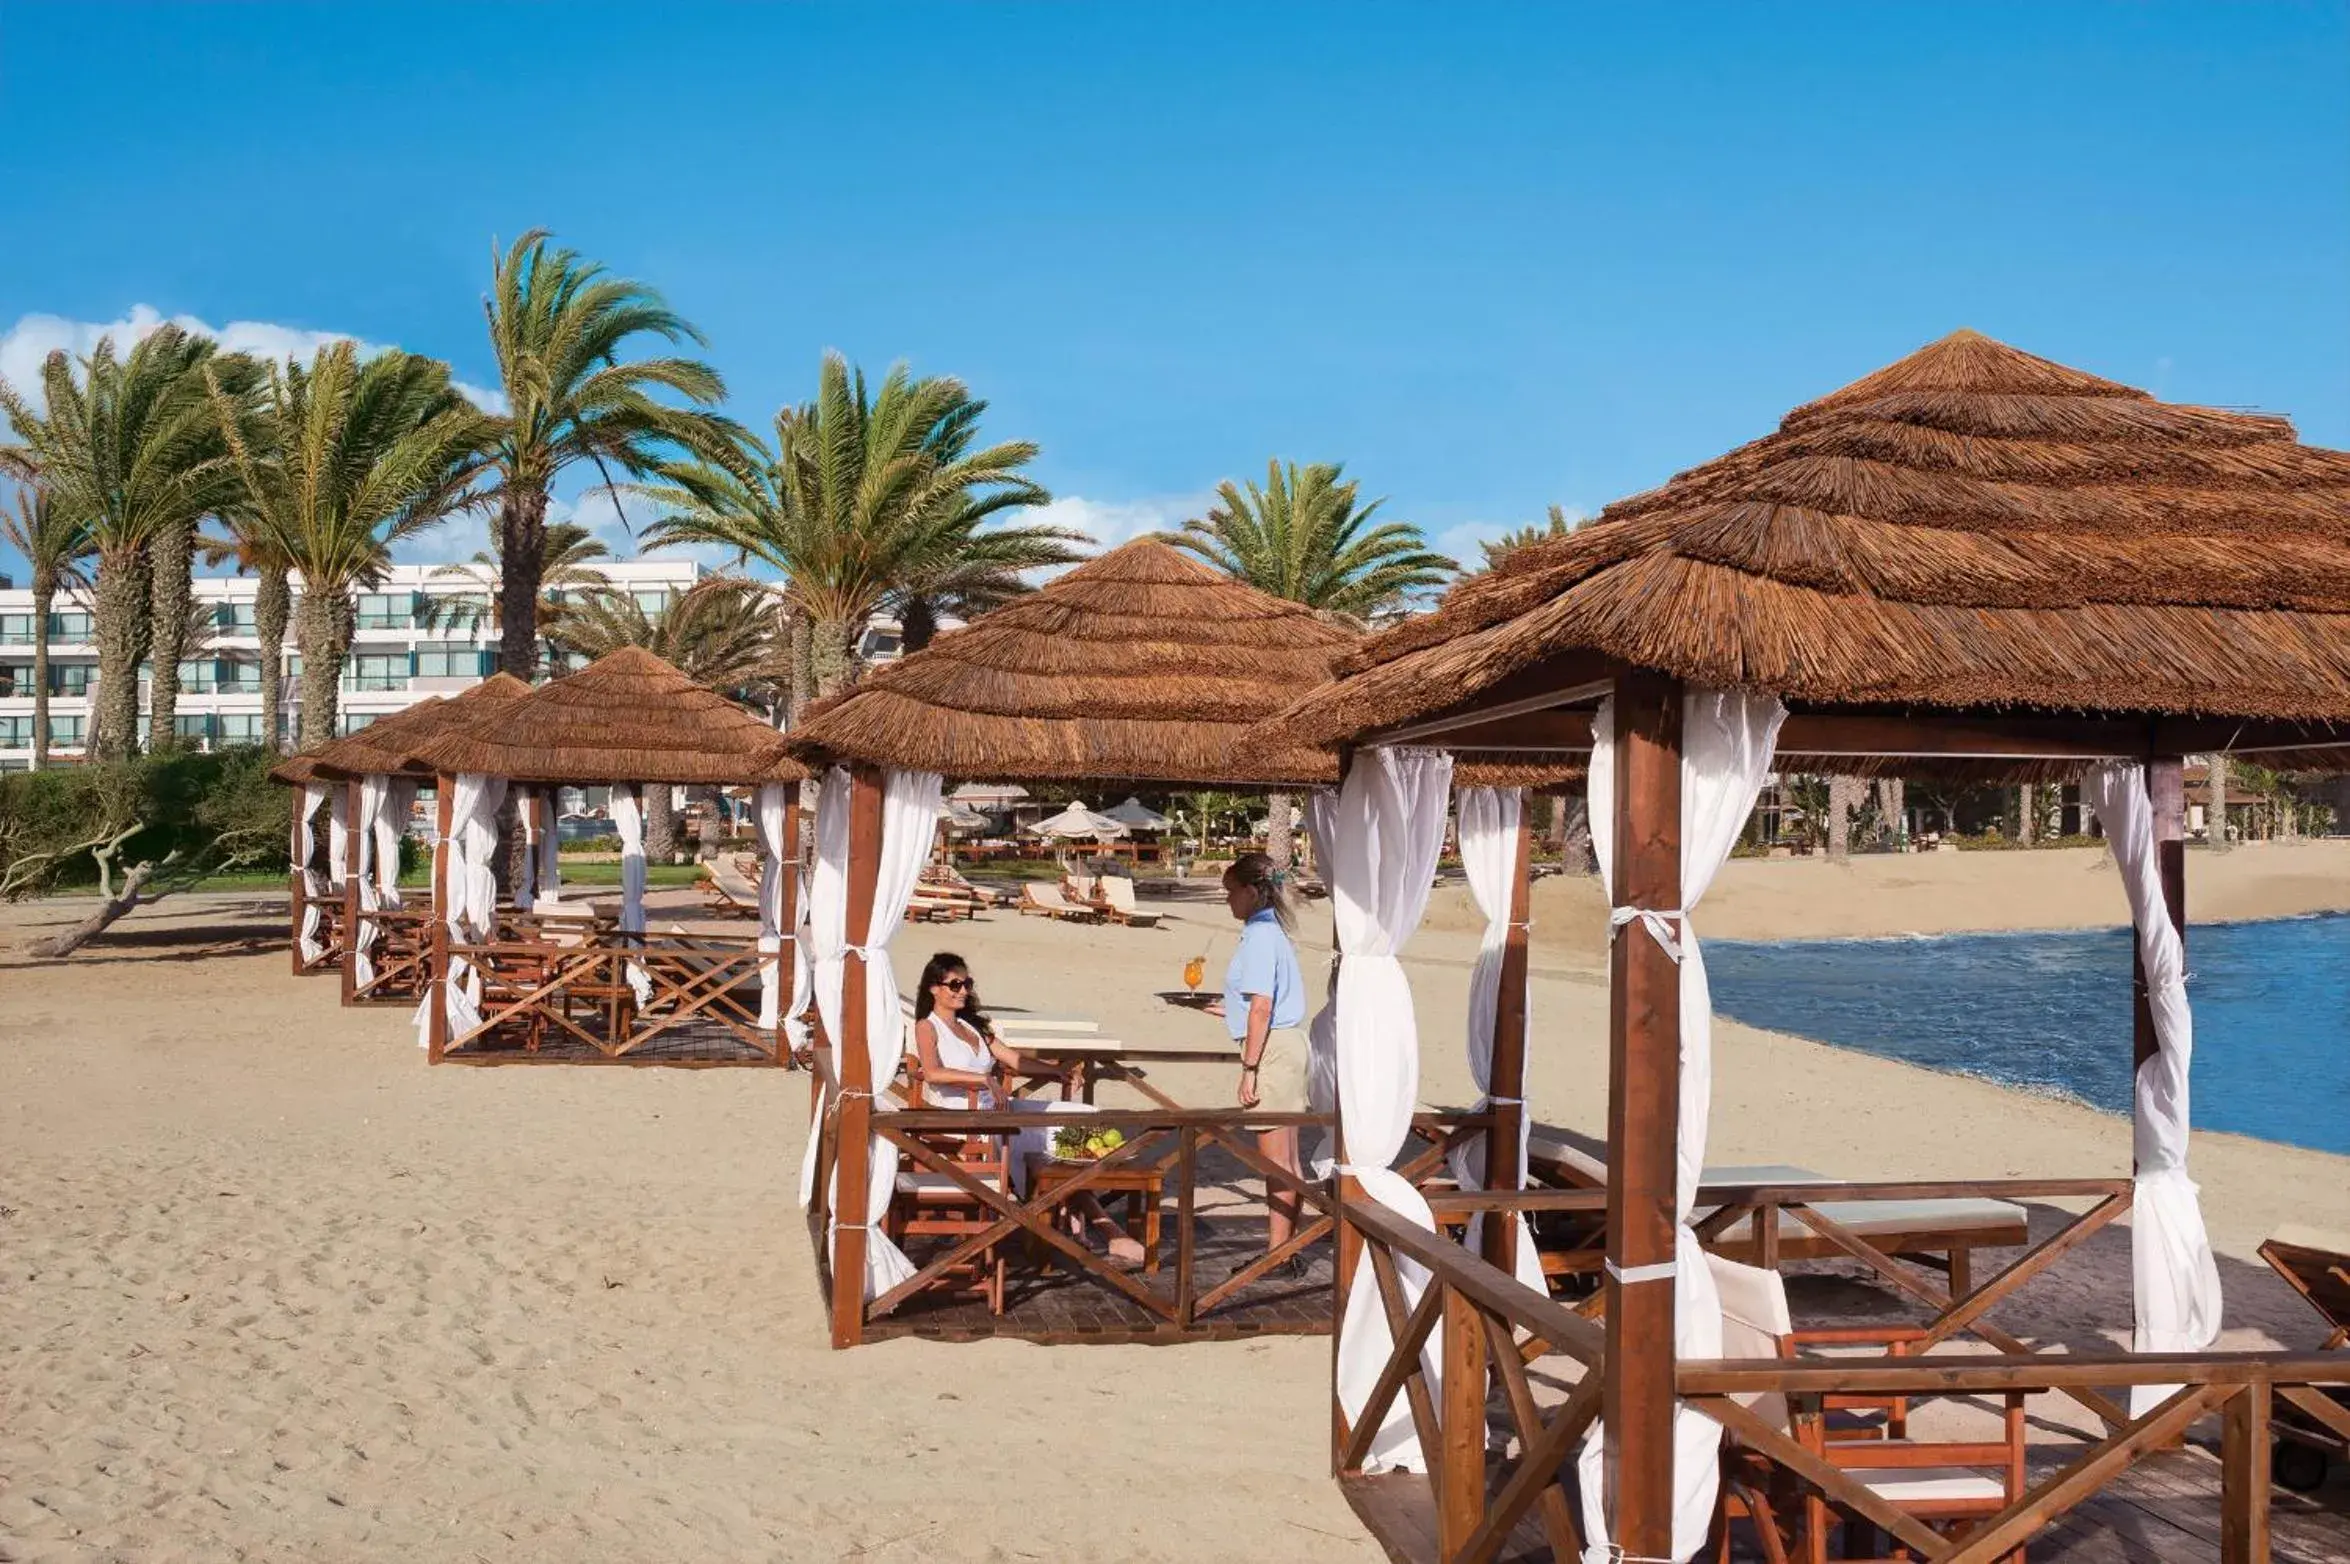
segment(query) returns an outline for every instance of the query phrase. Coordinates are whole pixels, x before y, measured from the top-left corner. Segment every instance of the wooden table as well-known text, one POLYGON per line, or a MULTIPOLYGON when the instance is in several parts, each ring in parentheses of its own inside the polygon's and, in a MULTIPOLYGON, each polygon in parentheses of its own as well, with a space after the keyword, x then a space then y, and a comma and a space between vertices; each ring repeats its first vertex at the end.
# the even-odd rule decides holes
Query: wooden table
MULTIPOLYGON (((1125 1081, 1160 1106, 1179 1111, 1187 1106, 1155 1088, 1140 1065, 1154 1063, 1203 1063, 1237 1065, 1242 1055, 1236 1045, 1220 1048, 1139 1046, 1112 1039, 1074 1035, 1050 1039, 1032 1036, 1005 1040, 1023 1055, 1051 1067, 1044 1078, 1073 1082, 1080 1101, 1094 1102, 1097 1083, 1103 1079, 1125 1081)), ((1064 1100, 1068 1099, 1070 1087, 1064 1084, 1064 1100)))
MULTIPOLYGON (((1143 1247, 1145 1272, 1156 1273, 1160 1267, 1161 1212, 1164 1174, 1161 1166, 1137 1159, 1122 1163, 1103 1172, 1086 1187, 1106 1202, 1114 1197, 1123 1199, 1126 1231, 1143 1247)), ((1047 1154, 1029 1153, 1027 1171, 1029 1204, 1048 1208, 1057 1204, 1054 1192, 1094 1166, 1090 1161, 1063 1160, 1047 1154)))

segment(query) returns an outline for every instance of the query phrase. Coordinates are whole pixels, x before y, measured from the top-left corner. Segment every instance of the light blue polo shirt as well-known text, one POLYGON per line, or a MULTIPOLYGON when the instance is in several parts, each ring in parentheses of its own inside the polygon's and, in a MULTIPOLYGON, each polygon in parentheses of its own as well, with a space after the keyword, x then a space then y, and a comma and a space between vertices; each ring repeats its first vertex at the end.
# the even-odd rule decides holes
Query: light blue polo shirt
POLYGON ((1272 997, 1271 1027, 1276 1030, 1302 1027, 1305 1010, 1301 971, 1295 951, 1272 909, 1260 910, 1247 919, 1228 967, 1223 999, 1228 1030, 1234 1042, 1246 1042, 1249 996, 1263 993, 1272 997))

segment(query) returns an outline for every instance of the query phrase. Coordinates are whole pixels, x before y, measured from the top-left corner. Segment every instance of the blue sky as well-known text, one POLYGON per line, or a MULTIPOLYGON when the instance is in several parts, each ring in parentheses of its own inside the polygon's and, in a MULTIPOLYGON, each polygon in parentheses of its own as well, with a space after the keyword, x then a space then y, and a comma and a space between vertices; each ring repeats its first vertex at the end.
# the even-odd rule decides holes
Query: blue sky
POLYGON ((2350 15, 2337 5, 1626 7, 1146 6, 34 6, 0 0, 0 192, 0 373, 141 308, 228 325, 265 346, 330 331, 446 357, 464 381, 493 379, 479 314, 492 241, 536 224, 663 291, 704 330, 746 422, 809 394, 821 350, 960 375, 992 402, 991 433, 1038 439, 1060 515, 1114 537, 1191 514, 1218 479, 1260 473, 1267 456, 1336 460, 1455 550, 1558 502, 1587 512, 1769 428, 1783 412, 1963 324, 2174 399, 2286 411, 2314 443, 2350 446, 2350 15))

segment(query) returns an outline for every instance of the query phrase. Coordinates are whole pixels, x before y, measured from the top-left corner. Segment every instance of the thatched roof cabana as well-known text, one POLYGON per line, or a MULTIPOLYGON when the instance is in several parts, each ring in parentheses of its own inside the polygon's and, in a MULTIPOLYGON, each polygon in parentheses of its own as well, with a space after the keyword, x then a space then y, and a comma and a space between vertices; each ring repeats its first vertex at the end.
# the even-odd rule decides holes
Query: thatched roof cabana
POLYGON ((1658 670, 1695 684, 1772 689, 1793 707, 1995 709, 2350 721, 2350 454, 2301 445, 2286 418, 2161 403, 2142 392, 1961 331, 1786 416, 1777 431, 1614 506, 1572 536, 1523 548, 1452 590, 1436 613, 1371 638, 1344 657, 1339 682, 1301 702, 1267 733, 1295 743, 1337 743, 1533 689, 1565 654, 1658 670))
POLYGON ((1142 538, 1099 556, 1038 590, 868 675, 856 687, 817 706, 793 737, 797 754, 963 777, 1015 781, 1127 780, 1206 786, 1327 785, 1338 778, 1334 753, 1314 746, 1241 744, 1249 729, 1328 677, 1338 656, 1360 633, 1301 604, 1259 592, 1162 541, 1142 538))
POLYGON ((622 784, 721 785, 802 780, 808 773, 785 752, 783 735, 738 704, 692 680, 650 651, 631 647, 611 652, 580 671, 546 684, 497 714, 495 722, 439 732, 413 749, 414 758, 444 774, 479 773, 533 786, 622 784))
POLYGON ((431 768, 413 761, 412 747, 447 732, 457 732, 492 719, 497 712, 532 693, 530 685, 502 671, 452 697, 430 697, 382 717, 362 729, 286 759, 271 770, 271 780, 294 787, 313 781, 340 781, 368 775, 402 774, 422 778, 431 776, 431 768))

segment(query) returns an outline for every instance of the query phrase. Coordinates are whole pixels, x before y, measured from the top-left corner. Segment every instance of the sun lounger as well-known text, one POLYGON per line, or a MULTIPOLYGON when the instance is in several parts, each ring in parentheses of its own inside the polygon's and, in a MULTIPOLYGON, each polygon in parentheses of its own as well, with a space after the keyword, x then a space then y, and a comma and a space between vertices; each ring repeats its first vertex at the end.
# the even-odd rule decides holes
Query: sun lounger
MULTIPOLYGON (((2350 1235, 2290 1226, 2279 1229, 2258 1251, 2264 1261, 2305 1298, 2330 1330, 2321 1349, 2350 1351, 2350 1235)), ((2278 1441, 2271 1466, 2278 1482, 2297 1491, 2310 1491, 2324 1484, 2328 1459, 2350 1457, 2350 1440, 2294 1407, 2280 1405, 2277 1409, 2278 1441)), ((2350 1391, 2336 1389, 2324 1392, 2338 1404, 2350 1407, 2350 1391)))
POLYGON ((1023 885, 1023 900, 1020 909, 1023 914, 1037 913, 1060 919, 1084 921, 1098 921, 1101 915, 1092 908, 1071 904, 1065 896, 1060 886, 1038 882, 1028 882, 1023 885))
MULTIPOLYGON (((1893 1257, 1931 1262, 1949 1271, 1955 1293, 1971 1291, 1971 1256, 1974 1249, 2019 1246, 2029 1241, 2027 1212, 2011 1202, 1972 1198, 1821 1202, 1817 1211, 1893 1257)), ((1571 1187, 1605 1187, 1604 1145, 1575 1132, 1538 1125, 1528 1138, 1529 1171, 1539 1180, 1571 1187)), ((1809 1169, 1786 1165, 1723 1165, 1705 1167, 1701 1180, 1708 1185, 1793 1185, 1844 1182, 1809 1169)), ((1784 1209, 1777 1213, 1777 1248, 1781 1261, 1831 1258, 1845 1252, 1784 1209)), ((1578 1274, 1599 1269, 1603 1257, 1596 1248, 1571 1242, 1555 1250, 1545 1244, 1544 1268, 1553 1274, 1578 1274)), ((1758 1258, 1753 1221, 1740 1220, 1708 1244, 1713 1251, 1748 1263, 1758 1258)), ((1696 1216, 1701 1223, 1710 1211, 1701 1207, 1696 1216)))
POLYGON ((971 903, 961 898, 931 895, 918 888, 908 902, 906 921, 950 922, 972 917, 974 909, 971 903))
POLYGON ((722 858, 702 863, 700 887, 715 915, 758 917, 760 903, 760 887, 757 879, 743 874, 737 866, 722 858))
POLYGON ((1098 883, 1100 898, 1095 904, 1105 916, 1122 925, 1140 928, 1153 928, 1162 914, 1142 912, 1137 908, 1133 881, 1123 876, 1103 876, 1098 883))

